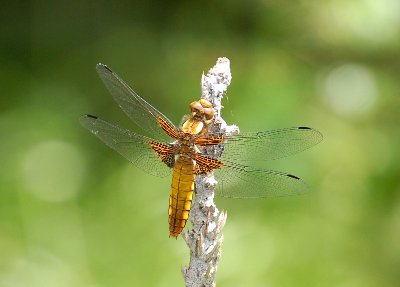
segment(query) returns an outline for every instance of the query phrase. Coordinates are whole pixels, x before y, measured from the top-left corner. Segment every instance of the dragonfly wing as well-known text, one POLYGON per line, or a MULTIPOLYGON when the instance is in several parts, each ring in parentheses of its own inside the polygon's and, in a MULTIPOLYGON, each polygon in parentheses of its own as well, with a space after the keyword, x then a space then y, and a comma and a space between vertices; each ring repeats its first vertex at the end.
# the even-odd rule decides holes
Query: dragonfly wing
POLYGON ((217 189, 217 194, 224 197, 239 198, 254 198, 273 197, 295 195, 303 194, 307 192, 308 188, 304 181, 293 175, 275 171, 258 169, 230 162, 224 161, 224 166, 220 169, 214 170, 215 177, 218 182, 217 189))
POLYGON ((280 129, 261 132, 257 132, 243 133, 226 139, 226 143, 224 145, 224 149, 221 159, 231 160, 239 162, 269 160, 276 159, 292 155, 305 150, 321 142, 323 137, 321 133, 314 129, 306 127, 294 127, 290 128, 280 129))
POLYGON ((176 128, 171 121, 155 108, 134 92, 117 74, 104 64, 99 64, 95 67, 98 73, 107 88, 121 108, 129 117, 133 121, 146 132, 148 132, 157 139, 161 139, 165 141, 170 141, 170 138, 165 133, 160 126, 160 119, 167 123, 168 125, 176 130, 176 128))
MULTIPOLYGON (((163 177, 171 174, 171 169, 160 159, 155 151, 152 147, 152 144, 156 142, 148 138, 117 126, 94 116, 89 115, 85 115, 80 118, 80 123, 110 147, 115 150, 130 161, 137 167, 153 175, 163 177)), ((159 146, 165 144, 158 143, 159 146)), ((169 146, 167 143, 165 146, 169 146)))

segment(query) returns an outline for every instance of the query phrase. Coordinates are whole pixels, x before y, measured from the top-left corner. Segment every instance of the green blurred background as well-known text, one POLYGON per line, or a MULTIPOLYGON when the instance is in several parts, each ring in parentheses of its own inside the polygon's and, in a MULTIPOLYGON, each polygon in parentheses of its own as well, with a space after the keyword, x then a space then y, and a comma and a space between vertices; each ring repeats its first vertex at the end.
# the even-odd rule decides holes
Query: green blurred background
POLYGON ((101 62, 110 66, 142 96, 177 123, 188 110, 188 103, 200 97, 200 78, 221 55, 230 58, 233 80, 224 103, 223 116, 228 123, 238 124, 243 132, 302 125, 318 128, 324 135, 324 141, 316 147, 297 156, 267 163, 263 167, 286 171, 302 177, 310 186, 312 191, 308 196, 259 200, 216 199, 219 207, 228 211, 223 254, 217 276, 218 286, 400 286, 400 252, 400 115, 400 1, 394 0, 267 1, 115 1, 8 1, 0 10, 0 214, 0 286, 10 287, 119 286, 184 286, 179 268, 188 263, 188 250, 182 238, 174 241, 168 237, 167 211, 170 180, 151 177, 133 166, 81 127, 77 119, 84 113, 95 114, 132 129, 136 129, 114 102, 95 72, 96 63, 101 62))

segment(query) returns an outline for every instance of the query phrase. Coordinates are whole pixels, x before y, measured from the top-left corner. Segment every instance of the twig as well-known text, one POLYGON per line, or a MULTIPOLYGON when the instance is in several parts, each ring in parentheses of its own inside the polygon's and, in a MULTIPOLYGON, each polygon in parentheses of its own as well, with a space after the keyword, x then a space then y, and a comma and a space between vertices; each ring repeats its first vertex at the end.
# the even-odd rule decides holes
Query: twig
MULTIPOLYGON (((215 279, 216 277, 217 265, 221 256, 221 248, 223 240, 222 229, 226 221, 227 215, 225 211, 219 211, 214 202, 214 193, 217 183, 212 173, 205 175, 196 175, 195 188, 196 195, 194 199, 189 218, 193 226, 192 231, 186 231, 182 234, 190 250, 190 259, 189 266, 182 268, 183 276, 187 287, 198 287, 203 286, 207 287, 216 286, 215 279)), ((206 99, 212 103, 215 113, 213 123, 209 128, 212 133, 224 133, 230 135, 237 134, 239 131, 236 126, 227 126, 225 122, 221 117, 222 99, 231 81, 230 64, 228 58, 218 58, 214 67, 210 69, 206 77, 203 73, 201 82, 202 94, 202 98, 206 99)), ((222 151, 217 148, 212 148, 207 150, 207 154, 219 157, 222 151)))

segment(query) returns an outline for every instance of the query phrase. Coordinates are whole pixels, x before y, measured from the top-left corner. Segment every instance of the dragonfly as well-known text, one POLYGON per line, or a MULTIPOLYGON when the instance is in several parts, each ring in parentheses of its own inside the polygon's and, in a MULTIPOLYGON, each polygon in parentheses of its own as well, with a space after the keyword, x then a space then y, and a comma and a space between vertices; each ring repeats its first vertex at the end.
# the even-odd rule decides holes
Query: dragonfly
POLYGON ((257 198, 296 195, 306 193, 308 188, 304 181, 294 175, 282 172, 257 168, 250 165, 253 161, 268 161, 292 155, 305 150, 319 143, 322 139, 322 133, 310 127, 295 127, 256 132, 247 132, 232 136, 228 136, 220 132, 211 132, 209 126, 214 120, 214 111, 209 100, 201 99, 190 104, 190 115, 177 127, 162 113, 142 98, 123 80, 110 68, 103 64, 98 64, 96 68, 97 72, 114 99, 129 118, 149 136, 136 133, 93 115, 83 115, 80 119, 81 124, 107 145, 122 155, 138 168, 154 176, 164 177, 172 175, 172 181, 168 207, 170 237, 177 238, 184 228, 188 220, 195 188, 195 177, 199 175, 213 172, 218 182, 216 193, 222 197, 239 198, 257 198), (222 152, 218 157, 208 154, 206 147, 221 147, 222 152))

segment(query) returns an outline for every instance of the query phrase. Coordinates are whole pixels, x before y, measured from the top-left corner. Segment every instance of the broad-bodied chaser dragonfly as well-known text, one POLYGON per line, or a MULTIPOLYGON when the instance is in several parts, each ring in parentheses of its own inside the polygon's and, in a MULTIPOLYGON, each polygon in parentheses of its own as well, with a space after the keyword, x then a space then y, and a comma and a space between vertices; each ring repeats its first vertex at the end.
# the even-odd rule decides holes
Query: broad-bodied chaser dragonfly
POLYGON ((125 129, 92 115, 85 115, 80 118, 81 124, 105 143, 130 161, 137 167, 150 174, 158 176, 165 176, 170 175, 172 169, 172 180, 169 204, 169 228, 171 237, 177 237, 182 231, 188 219, 192 201, 196 175, 209 173, 213 171, 218 182, 217 194, 224 197, 241 198, 253 198, 301 194, 307 192, 307 186, 299 177, 290 174, 269 170, 254 168, 249 166, 245 163, 252 160, 271 160, 291 155, 312 147, 322 140, 322 134, 314 129, 307 127, 295 127, 259 132, 242 133, 235 136, 227 136, 223 134, 213 134, 207 127, 213 120, 214 113, 211 103, 204 99, 190 103, 190 115, 178 129, 167 117, 135 93, 118 75, 105 65, 97 64, 97 72, 116 101, 129 118, 145 131, 149 133, 153 138, 144 136, 125 129), (223 147, 222 155, 217 158, 203 153, 204 147, 209 147, 219 145, 223 147))

